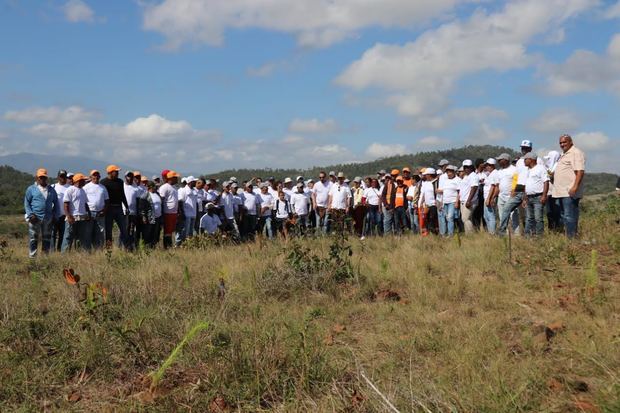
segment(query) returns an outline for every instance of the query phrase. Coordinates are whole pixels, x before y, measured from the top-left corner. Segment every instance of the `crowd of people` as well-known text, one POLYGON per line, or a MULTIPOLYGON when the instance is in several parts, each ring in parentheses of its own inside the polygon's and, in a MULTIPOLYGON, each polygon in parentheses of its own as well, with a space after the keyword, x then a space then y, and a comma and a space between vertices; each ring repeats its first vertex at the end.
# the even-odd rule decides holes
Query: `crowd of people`
POLYGON ((511 230, 515 235, 540 236, 545 230, 545 215, 549 230, 565 232, 569 238, 577 235, 585 169, 585 156, 568 134, 559 138, 560 151, 552 151, 542 158, 534 154, 532 141, 521 141, 521 156, 516 159, 505 153, 489 159, 464 160, 457 166, 442 158, 435 166, 412 170, 408 167, 389 171, 381 170, 374 176, 347 178, 343 172, 320 172, 317 180, 287 177, 281 181, 270 177, 264 180, 258 177, 242 182, 233 177, 223 182, 207 178, 182 177, 174 170, 163 170, 161 176, 145 177, 138 171, 126 171, 120 179, 121 168, 109 164, 102 179, 100 171, 94 169, 87 175, 59 170, 56 183, 50 184, 46 168, 37 170, 35 183, 27 188, 24 201, 25 218, 29 225, 29 256, 36 257, 40 238, 44 254, 54 250, 65 252, 73 248, 87 250, 104 248, 113 244, 114 225, 118 228, 118 245, 131 251, 141 245, 155 247, 161 243, 164 248, 179 246, 196 234, 211 236, 221 234, 237 241, 251 240, 258 236, 269 238, 303 236, 347 231, 360 237, 398 235, 408 232, 424 235, 452 236, 457 232, 487 231, 492 234, 504 235, 511 230))

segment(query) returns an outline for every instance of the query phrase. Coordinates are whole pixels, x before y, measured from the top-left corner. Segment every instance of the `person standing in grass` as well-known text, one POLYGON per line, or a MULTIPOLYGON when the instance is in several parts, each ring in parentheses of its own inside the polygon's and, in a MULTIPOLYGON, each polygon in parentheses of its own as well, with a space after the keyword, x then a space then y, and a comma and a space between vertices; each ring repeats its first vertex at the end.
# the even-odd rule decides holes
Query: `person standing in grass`
POLYGON ((134 249, 137 245, 138 238, 136 233, 138 225, 137 212, 137 200, 139 196, 139 191, 140 191, 134 181, 134 172, 128 170, 125 174, 125 181, 123 187, 127 204, 124 212, 127 218, 127 225, 128 247, 130 249, 134 249))
POLYGON ((344 233, 345 227, 345 219, 350 210, 352 199, 352 195, 349 186, 345 184, 345 176, 343 172, 338 172, 337 178, 337 182, 331 186, 328 199, 328 212, 332 220, 335 231, 340 234, 344 233))
POLYGON ((444 174, 441 176, 447 176, 442 185, 442 189, 438 189, 437 192, 441 194, 441 202, 439 203, 439 207, 442 211, 446 221, 446 224, 442 232, 442 226, 439 227, 440 235, 446 235, 450 236, 454 235, 455 229, 456 212, 460 206, 459 194, 460 180, 456 175, 457 166, 451 165, 446 165, 444 174))
POLYGON ((526 216, 525 235, 535 235, 539 236, 543 234, 544 230, 544 208, 547 201, 547 197, 549 186, 549 180, 547 172, 544 166, 538 164, 536 155, 532 153, 528 153, 524 157, 525 164, 528 169, 528 175, 525 188, 526 196, 526 216))
POLYGON ((263 234, 269 238, 269 239, 273 239, 274 235, 272 224, 272 212, 274 208, 274 197, 269 191, 270 186, 268 182, 263 182, 260 189, 261 193, 259 194, 260 206, 260 212, 259 233, 263 234))
POLYGON ((388 235, 393 232, 394 220, 394 212, 397 186, 393 180, 391 175, 386 174, 384 177, 384 184, 381 193, 381 198, 383 218, 383 234, 388 235))
POLYGON ((327 213, 327 204, 329 193, 332 183, 328 180, 325 172, 321 170, 318 181, 314 184, 312 192, 312 202, 316 217, 316 228, 322 230, 323 233, 327 233, 329 217, 327 213))
POLYGON ((64 236, 65 220, 63 199, 66 189, 70 187, 70 183, 68 181, 68 176, 67 171, 62 169, 58 171, 56 183, 52 185, 57 194, 59 207, 57 210, 57 214, 53 225, 52 238, 52 249, 60 252, 64 236))
POLYGON ((576 237, 578 233, 579 213, 579 205, 580 201, 583 196, 583 180, 585 173, 585 155, 583 151, 574 146, 571 135, 562 135, 559 140, 559 144, 563 152, 558 162, 554 175, 554 186, 552 194, 560 210, 562 222, 568 237, 572 238, 576 237))
POLYGON ((92 237, 90 221, 91 215, 88 203, 88 198, 84 188, 86 181, 86 176, 80 173, 76 173, 73 178, 73 185, 65 191, 64 201, 64 205, 66 220, 64 237, 61 251, 64 253, 68 251, 74 246, 74 242, 78 241, 78 248, 90 251, 92 245, 91 241, 92 237))
POLYGON ((93 169, 90 173, 90 182, 84 186, 84 190, 87 196, 89 210, 92 218, 88 221, 89 231, 91 235, 91 241, 93 248, 98 249, 103 247, 105 236, 105 218, 109 205, 109 196, 107 190, 103 185, 99 183, 100 179, 100 172, 93 169))
POLYGON ((366 207, 364 201, 364 190, 362 187, 362 178, 358 176, 353 181, 351 190, 353 197, 353 209, 352 214, 354 225, 355 234, 359 237, 363 236, 364 223, 364 219, 366 214, 366 207))
POLYGON ((242 204, 241 206, 243 215, 242 224, 242 233, 244 238, 247 239, 253 240, 255 236, 260 208, 260 197, 254 192, 252 183, 250 181, 245 184, 245 190, 241 195, 242 204))
POLYGON ((288 231, 290 226, 291 220, 293 217, 293 212, 285 193, 283 191, 279 191, 278 196, 274 203, 274 212, 275 218, 274 233, 281 234, 285 240, 288 236, 288 231))
POLYGON ((483 187, 483 203, 484 207, 483 211, 484 220, 489 234, 495 234, 496 230, 496 217, 497 211, 495 199, 496 199, 495 193, 499 183, 499 174, 496 168, 497 161, 493 158, 490 158, 486 161, 485 166, 486 171, 485 183, 483 187))
POLYGON ((175 186, 177 183, 180 175, 174 171, 168 171, 166 174, 166 181, 159 189, 158 193, 162 200, 164 234, 163 241, 163 246, 167 249, 173 247, 173 234, 176 228, 178 211, 178 193, 175 186))
POLYGON ((158 245, 161 228, 162 214, 162 200, 157 191, 157 186, 154 181, 148 181, 146 184, 147 192, 143 193, 138 200, 138 214, 143 230, 143 239, 146 246, 153 248, 158 245))
POLYGON ((25 218, 28 223, 29 243, 29 258, 36 258, 39 239, 41 237, 41 245, 43 253, 46 254, 51 250, 52 228, 56 218, 59 214, 60 205, 57 194, 54 188, 48 184, 48 174, 46 169, 41 168, 37 170, 35 177, 37 181, 27 188, 24 199, 25 218))
POLYGON ((180 246, 186 238, 191 238, 193 235, 197 210, 197 194, 195 190, 197 179, 191 175, 185 178, 186 185, 178 190, 178 216, 176 240, 176 246, 180 246))
POLYGON ((304 186, 303 182, 299 182, 296 187, 296 191, 291 194, 290 200, 292 211, 294 212, 296 219, 296 224, 298 227, 301 234, 305 234, 308 227, 308 219, 310 199, 304 190, 304 186))
POLYGON ((436 198, 438 189, 438 182, 436 170, 430 167, 425 169, 424 174, 424 180, 421 187, 420 206, 421 210, 423 210, 425 214, 425 226, 422 230, 422 235, 428 235, 428 233, 437 234, 438 232, 438 218, 436 198))
POLYGON ((478 174, 475 172, 472 160, 467 159, 463 161, 464 174, 459 191, 460 195, 460 213, 464 226, 465 233, 472 233, 475 228, 473 220, 473 213, 478 201, 477 191, 478 193, 479 179, 478 174))
POLYGON ((376 178, 370 180, 370 186, 364 190, 365 205, 367 210, 366 217, 366 223, 362 239, 367 235, 380 235, 380 225, 381 221, 380 217, 381 213, 381 193, 379 187, 379 182, 376 178))
POLYGON ((127 217, 125 216, 123 208, 127 209, 128 205, 124 190, 124 185, 123 180, 119 178, 119 173, 121 169, 115 165, 110 165, 106 167, 107 178, 102 179, 100 183, 106 188, 109 198, 109 206, 105 218, 105 237, 107 246, 111 248, 113 237, 113 226, 115 222, 120 231, 119 244, 128 249, 127 222, 127 217))

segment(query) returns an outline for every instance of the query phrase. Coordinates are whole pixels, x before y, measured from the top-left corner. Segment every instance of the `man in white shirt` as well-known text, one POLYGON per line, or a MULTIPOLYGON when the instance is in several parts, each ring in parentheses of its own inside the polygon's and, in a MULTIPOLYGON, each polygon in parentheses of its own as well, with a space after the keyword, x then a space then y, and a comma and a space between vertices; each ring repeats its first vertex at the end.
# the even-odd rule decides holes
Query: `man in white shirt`
POLYGON ((538 164, 536 155, 532 153, 528 153, 524 157, 525 164, 529 171, 525 187, 526 197, 526 217, 525 234, 539 236, 543 234, 544 230, 544 209, 549 188, 549 179, 547 171, 545 167, 538 164))
POLYGON ((127 235, 128 239, 127 244, 130 250, 134 249, 137 245, 138 238, 136 233, 137 225, 137 201, 139 197, 140 191, 138 187, 134 182, 134 176, 132 171, 127 171, 125 174, 125 181, 123 187, 125 196, 127 203, 127 207, 123 206, 124 212, 127 217, 127 235))
POLYGON ((178 199, 179 205, 178 209, 179 213, 179 220, 177 224, 176 247, 180 246, 185 239, 192 238, 195 225, 195 221, 197 212, 197 195, 195 189, 197 179, 191 175, 186 178, 186 185, 178 190, 178 199))
POLYGON ((75 173, 73 180, 73 185, 66 190, 63 201, 66 219, 64 237, 61 252, 66 252, 72 248, 74 242, 78 241, 79 248, 86 250, 91 250, 91 235, 89 232, 90 225, 86 222, 90 220, 90 214, 87 196, 83 188, 87 177, 80 173, 75 173))
POLYGON ((449 165, 449 160, 443 159, 438 163, 439 169, 437 170, 438 176, 437 194, 438 212, 438 220, 439 232, 441 235, 445 235, 447 231, 447 219, 445 213, 445 211, 442 207, 443 200, 442 197, 444 184, 448 178, 446 173, 446 169, 449 165))
POLYGON ((559 139, 559 144, 563 152, 558 162, 554 175, 554 183, 553 196, 560 211, 561 219, 566 231, 566 235, 570 238, 576 237, 578 233, 579 215, 579 204, 584 190, 583 179, 585 175, 585 166, 586 160, 585 153, 574 145, 572 137, 568 135, 562 135, 559 139))
POLYGON ((509 154, 502 153, 497 159, 502 169, 498 171, 498 206, 500 221, 498 233, 504 235, 511 219, 513 232, 517 235, 519 226, 519 215, 518 208, 522 203, 524 198, 525 182, 527 175, 523 178, 523 171, 519 171, 515 166, 511 165, 509 154), (523 184, 518 184, 520 178, 523 184))
POLYGON ((473 162, 468 159, 463 161, 462 167, 463 166, 465 175, 461 182, 459 191, 460 199, 460 207, 461 218, 464 225, 465 233, 470 233, 474 231, 473 212, 478 202, 478 198, 477 194, 479 183, 478 175, 474 170, 473 162))
POLYGON ((100 179, 100 172, 96 170, 90 171, 90 182, 84 186, 84 191, 87 196, 91 219, 88 221, 90 226, 89 231, 91 235, 91 240, 93 248, 98 249, 103 247, 105 236, 105 218, 109 205, 109 196, 106 187, 99 183, 100 179))
POLYGON ((208 235, 213 235, 219 232, 219 230, 222 225, 222 223, 216 211, 216 206, 210 202, 205 205, 206 213, 201 217, 200 226, 200 232, 210 234, 208 235))
POLYGON ((293 212, 296 216, 297 220, 296 224, 298 225, 302 234, 306 231, 308 224, 308 219, 310 200, 308 196, 304 190, 304 185, 301 181, 297 185, 297 191, 292 193, 290 201, 293 212))
POLYGON ((319 174, 319 180, 314 184, 312 196, 312 204, 317 216, 316 221, 316 225, 317 229, 322 228, 324 233, 328 233, 328 227, 329 217, 327 209, 328 204, 329 192, 333 184, 328 180, 325 172, 322 170, 319 174))
POLYGON ((242 230, 241 234, 243 238, 253 239, 255 235, 257 226, 259 211, 260 213, 260 198, 253 190, 253 186, 251 181, 246 183, 245 190, 241 195, 241 199, 243 203, 242 208, 242 230))
POLYGON ((349 212, 351 204, 352 196, 350 189, 344 182, 345 176, 343 172, 339 172, 337 176, 337 182, 332 185, 329 191, 328 202, 328 212, 333 222, 335 230, 343 234, 344 230, 344 221, 349 212))
POLYGON ((438 234, 438 215, 436 198, 438 190, 438 182, 436 170, 430 167, 425 169, 424 174, 424 180, 421 186, 421 192, 419 201, 421 209, 426 213, 426 224, 422 231, 428 231, 423 233, 424 235, 429 233, 438 234))
POLYGON ((260 203, 260 217, 259 230, 261 234, 266 235, 270 240, 274 236, 272 224, 272 212, 274 209, 274 202, 275 200, 273 196, 269 191, 270 186, 268 182, 265 182, 261 184, 259 199, 260 203))
POLYGON ((366 208, 366 223, 363 236, 372 235, 379 235, 381 230, 381 192, 379 188, 379 182, 376 178, 370 180, 370 184, 368 188, 365 189, 363 195, 366 208))
POLYGON ((494 158, 489 158, 486 162, 486 172, 485 183, 483 188, 484 210, 484 218, 487 227, 487 231, 491 234, 495 234, 496 230, 496 208, 495 195, 499 182, 499 174, 496 168, 497 162, 494 158))
POLYGON ((180 176, 176 171, 168 171, 166 174, 166 182, 161 185, 158 192, 162 200, 163 220, 164 234, 163 241, 163 245, 165 249, 172 247, 173 234, 176 229, 179 210, 178 206, 178 192, 175 186, 177 183, 180 176))
POLYGON ((232 192, 232 183, 226 180, 223 184, 223 190, 220 196, 219 201, 219 205, 222 212, 223 220, 224 227, 226 232, 231 232, 234 238, 239 238, 240 236, 238 227, 237 223, 235 219, 235 211, 236 203, 235 198, 232 192))
POLYGON ((61 248, 64 237, 65 222, 64 203, 63 199, 65 191, 71 186, 67 179, 67 170, 59 170, 57 176, 58 182, 52 185, 52 186, 57 194, 58 202, 61 207, 59 208, 53 225, 52 236, 52 250, 61 251, 61 248))

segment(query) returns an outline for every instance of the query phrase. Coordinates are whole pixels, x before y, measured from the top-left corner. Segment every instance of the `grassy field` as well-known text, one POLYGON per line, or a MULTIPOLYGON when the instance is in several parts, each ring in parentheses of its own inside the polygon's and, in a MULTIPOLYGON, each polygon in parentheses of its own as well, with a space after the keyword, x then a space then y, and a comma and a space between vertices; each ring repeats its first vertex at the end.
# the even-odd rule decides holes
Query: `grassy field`
POLYGON ((248 411, 376 412, 391 411, 388 402, 401 412, 620 412, 620 198, 614 196, 584 205, 582 240, 572 242, 553 234, 539 240, 513 239, 511 263, 506 241, 483 234, 452 239, 412 237, 340 241, 330 238, 284 243, 259 242, 247 245, 130 253, 115 250, 110 253, 55 255, 28 261, 23 224, 7 217, 0 224, 3 241, 0 248, 0 411, 186 411, 209 412, 248 411), (73 268, 90 287, 70 285, 63 275, 63 268, 73 268), (185 335, 198 324, 199 328, 191 338, 185 335), (184 344, 170 360, 169 356, 178 344, 184 344))

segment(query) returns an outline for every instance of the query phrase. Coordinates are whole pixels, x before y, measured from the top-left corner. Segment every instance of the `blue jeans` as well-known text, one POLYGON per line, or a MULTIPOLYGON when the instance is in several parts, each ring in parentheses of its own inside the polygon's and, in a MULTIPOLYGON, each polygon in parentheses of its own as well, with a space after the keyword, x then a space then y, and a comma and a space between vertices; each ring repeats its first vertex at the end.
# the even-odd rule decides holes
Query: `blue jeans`
POLYGON ((526 235, 542 235, 544 231, 544 206, 541 202, 542 195, 528 195, 527 198, 525 232, 526 235))
POLYGON ((107 243, 108 241, 111 245, 112 240, 113 230, 113 225, 115 221, 119 229, 120 234, 118 242, 118 245, 127 248, 128 246, 127 222, 127 218, 124 214, 121 206, 110 206, 106 213, 105 220, 105 238, 107 243))
POLYGON ((455 224, 456 212, 455 203, 451 203, 447 204, 444 204, 442 210, 440 214, 440 235, 446 235, 450 236, 454 235, 455 228, 455 224), (441 232, 441 216, 442 214, 445 220, 444 227, 444 232, 441 232))
POLYGON ((487 229, 487 231, 491 234, 495 234, 496 230, 496 209, 495 207, 491 207, 484 205, 483 208, 483 216, 486 223, 487 229))
POLYGON ((384 207, 383 214, 383 233, 384 235, 388 235, 392 233, 393 228, 394 216, 394 210, 392 209, 385 209, 384 207))
POLYGON ((101 216, 92 217, 90 221, 88 221, 90 226, 91 242, 93 248, 98 249, 102 248, 104 244, 105 232, 105 217, 101 216))
POLYGON ((379 235, 379 226, 381 221, 380 219, 379 206, 368 205, 367 208, 366 219, 366 223, 363 236, 370 235, 379 235))
POLYGON ((91 232, 92 226, 90 221, 76 221, 71 225, 66 219, 65 226, 64 237, 61 252, 64 253, 71 249, 77 240, 81 249, 87 250, 91 250, 91 232))
POLYGON ((269 239, 273 239, 272 217, 272 216, 268 215, 270 216, 262 216, 260 222, 261 234, 266 235, 269 239))
POLYGON ((561 217, 561 221, 565 228, 566 234, 569 238, 573 238, 577 235, 578 231, 578 225, 580 210, 579 212, 579 207, 580 199, 571 197, 564 197, 562 198, 556 198, 555 200, 557 205, 559 205, 561 217))
MULTIPOLYGON (((446 210, 446 206, 445 204, 442 208, 438 208, 438 220, 439 234, 442 235, 446 235, 447 231, 447 221, 446 210)), ((454 204, 451 205, 454 207, 454 204)))
POLYGON ((36 257, 39 238, 41 236, 42 250, 44 254, 49 253, 51 247, 52 231, 52 222, 51 217, 43 220, 39 220, 35 223, 28 223, 29 245, 29 257, 32 258, 36 257))
POLYGON ((188 217, 186 215, 181 226, 179 226, 179 230, 176 235, 176 245, 179 246, 185 239, 193 236, 193 232, 195 224, 195 217, 188 217))
POLYGON ((513 229, 516 223, 517 227, 519 223, 518 216, 518 209, 522 202, 524 198, 524 192, 517 192, 514 197, 509 198, 505 203, 500 211, 500 223, 499 234, 504 235, 508 226, 509 221, 513 212, 516 212, 512 218, 513 222, 513 229))

